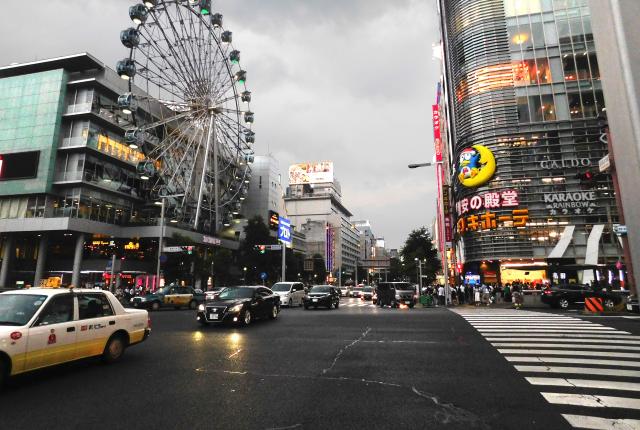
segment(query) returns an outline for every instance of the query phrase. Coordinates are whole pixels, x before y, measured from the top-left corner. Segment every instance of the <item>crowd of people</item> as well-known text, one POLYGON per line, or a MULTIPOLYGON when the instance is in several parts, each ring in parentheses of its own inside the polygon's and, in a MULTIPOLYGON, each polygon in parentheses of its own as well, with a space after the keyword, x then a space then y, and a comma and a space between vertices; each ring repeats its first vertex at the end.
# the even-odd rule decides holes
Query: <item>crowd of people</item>
POLYGON ((514 307, 518 309, 522 307, 523 301, 523 290, 534 289, 529 285, 518 283, 508 283, 503 286, 498 284, 485 283, 481 284, 470 285, 460 284, 456 286, 430 285, 423 289, 423 295, 429 297, 427 301, 437 306, 470 304, 477 306, 490 306, 496 303, 512 303, 514 307), (449 289, 449 294, 447 294, 447 289, 449 289))

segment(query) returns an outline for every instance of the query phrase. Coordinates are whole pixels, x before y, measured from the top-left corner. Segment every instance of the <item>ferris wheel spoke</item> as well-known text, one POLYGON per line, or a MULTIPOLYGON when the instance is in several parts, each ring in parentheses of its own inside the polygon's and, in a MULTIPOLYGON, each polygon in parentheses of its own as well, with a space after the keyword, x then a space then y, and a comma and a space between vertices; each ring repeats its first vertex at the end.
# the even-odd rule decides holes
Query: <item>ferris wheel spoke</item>
MULTIPOLYGON (((142 27, 148 34, 143 33, 141 34, 148 44, 153 47, 159 57, 166 61, 168 57, 173 57, 174 60, 171 64, 174 73, 185 82, 189 73, 188 68, 184 67, 184 59, 180 56, 178 51, 174 48, 172 40, 167 39, 167 35, 163 28, 159 18, 151 25, 146 25, 142 27), (157 41, 164 41, 167 46, 162 46, 157 41)), ((164 68, 160 67, 160 71, 165 71, 167 67, 164 68)))
MULTIPOLYGON (((180 45, 183 49, 187 60, 194 74, 193 78, 200 80, 204 77, 200 75, 200 68, 195 64, 196 56, 192 42, 198 40, 191 35, 190 28, 187 28, 187 25, 180 25, 180 33, 179 35, 173 21, 169 21, 171 29, 173 30, 176 37, 180 41, 180 45), (185 39, 188 43, 189 49, 188 51, 184 43, 185 39), (188 32, 185 34, 185 29, 188 32)), ((193 23, 191 15, 187 16, 186 20, 182 13, 184 8, 176 1, 176 8, 180 23, 188 22, 190 27, 192 28, 193 23)), ((188 14, 191 14, 191 11, 187 11, 188 14)))

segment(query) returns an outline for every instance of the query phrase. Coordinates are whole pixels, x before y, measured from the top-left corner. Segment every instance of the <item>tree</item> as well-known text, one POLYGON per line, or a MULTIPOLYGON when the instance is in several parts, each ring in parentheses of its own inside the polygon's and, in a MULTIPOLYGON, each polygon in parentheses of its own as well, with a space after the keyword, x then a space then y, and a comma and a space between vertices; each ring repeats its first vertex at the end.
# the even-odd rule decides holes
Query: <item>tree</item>
POLYGON ((404 281, 406 276, 404 270, 402 263, 398 258, 390 258, 390 267, 388 275, 388 281, 404 281))
POLYGON ((259 275, 263 272, 267 273, 267 279, 271 282, 275 281, 280 277, 281 257, 280 252, 274 251, 266 251, 263 255, 256 249, 256 245, 268 245, 277 243, 276 239, 271 236, 269 228, 261 217, 257 216, 248 220, 244 230, 245 238, 241 241, 239 249, 239 261, 241 270, 245 273, 245 282, 249 284, 254 284, 263 283, 259 275))
POLYGON ((404 264, 404 274, 410 279, 418 284, 418 263, 415 259, 417 258, 423 261, 422 266, 423 284, 433 282, 436 278, 436 273, 441 270, 441 263, 438 256, 438 252, 433 245, 431 236, 426 227, 422 227, 412 231, 407 238, 400 254, 404 264))

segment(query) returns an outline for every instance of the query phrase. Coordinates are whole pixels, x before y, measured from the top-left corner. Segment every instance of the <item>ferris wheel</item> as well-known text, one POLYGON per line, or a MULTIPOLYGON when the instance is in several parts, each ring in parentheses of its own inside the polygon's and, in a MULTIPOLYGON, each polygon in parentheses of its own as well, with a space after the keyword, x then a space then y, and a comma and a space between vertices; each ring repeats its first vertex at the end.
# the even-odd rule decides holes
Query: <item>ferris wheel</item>
POLYGON ((125 131, 124 140, 131 148, 141 150, 145 158, 136 165, 140 179, 145 182, 153 198, 165 201, 171 221, 189 224, 196 230, 215 233, 223 223, 227 227, 238 212, 246 195, 254 154, 252 147, 256 137, 252 129, 254 115, 250 109, 251 93, 246 87, 247 72, 240 67, 240 52, 232 47, 232 32, 224 29, 222 15, 211 11, 211 0, 146 0, 129 8, 129 16, 135 25, 122 31, 120 37, 122 44, 129 49, 129 56, 117 63, 116 70, 120 77, 129 81, 129 92, 118 97, 118 106, 126 114, 131 114, 134 127, 125 131))

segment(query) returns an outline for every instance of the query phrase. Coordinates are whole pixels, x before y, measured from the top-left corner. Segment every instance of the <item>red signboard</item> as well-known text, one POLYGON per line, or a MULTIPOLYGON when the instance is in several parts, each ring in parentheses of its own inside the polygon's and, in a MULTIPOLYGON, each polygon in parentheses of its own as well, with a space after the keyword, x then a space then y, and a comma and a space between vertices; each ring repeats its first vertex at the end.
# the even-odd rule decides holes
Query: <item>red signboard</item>
POLYGON ((439 107, 436 103, 436 105, 432 105, 432 115, 434 135, 435 152, 436 158, 436 162, 443 162, 442 148, 440 126, 440 122, 439 107))

